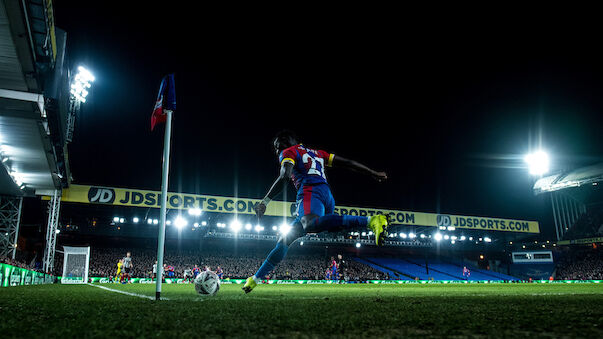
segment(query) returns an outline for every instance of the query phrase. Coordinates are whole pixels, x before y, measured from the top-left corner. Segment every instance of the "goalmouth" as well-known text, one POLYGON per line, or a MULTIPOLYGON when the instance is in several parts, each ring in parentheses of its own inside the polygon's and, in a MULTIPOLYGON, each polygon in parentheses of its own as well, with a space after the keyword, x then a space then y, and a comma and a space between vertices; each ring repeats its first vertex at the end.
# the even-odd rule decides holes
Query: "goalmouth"
POLYGON ((83 284, 88 282, 88 274, 90 254, 90 247, 77 247, 63 246, 64 250, 64 259, 62 276, 61 281, 62 284, 83 284))

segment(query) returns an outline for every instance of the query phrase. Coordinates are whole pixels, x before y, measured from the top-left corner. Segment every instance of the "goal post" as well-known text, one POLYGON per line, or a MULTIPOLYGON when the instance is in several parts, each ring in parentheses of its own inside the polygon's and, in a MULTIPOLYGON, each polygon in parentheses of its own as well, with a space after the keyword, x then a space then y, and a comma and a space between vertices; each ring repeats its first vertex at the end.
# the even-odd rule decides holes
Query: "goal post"
POLYGON ((64 252, 63 272, 61 280, 61 284, 82 284, 88 282, 88 274, 90 254, 90 247, 77 247, 63 246, 64 252))

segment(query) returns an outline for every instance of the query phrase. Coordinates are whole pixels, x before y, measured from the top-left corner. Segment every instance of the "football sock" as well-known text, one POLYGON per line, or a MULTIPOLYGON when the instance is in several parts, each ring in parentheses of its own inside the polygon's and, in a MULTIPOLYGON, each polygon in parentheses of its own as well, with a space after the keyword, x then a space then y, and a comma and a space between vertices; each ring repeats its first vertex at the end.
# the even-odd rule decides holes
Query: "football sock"
POLYGON ((284 259, 288 250, 288 246, 284 245, 283 243, 279 241, 274 249, 270 252, 268 256, 262 265, 255 274, 254 279, 256 281, 263 279, 284 259))
POLYGON ((364 216, 357 216, 329 214, 330 215, 325 215, 315 219, 309 224, 306 227, 305 231, 309 233, 316 233, 324 231, 332 232, 339 231, 345 229, 351 228, 355 229, 367 227, 369 218, 364 216))

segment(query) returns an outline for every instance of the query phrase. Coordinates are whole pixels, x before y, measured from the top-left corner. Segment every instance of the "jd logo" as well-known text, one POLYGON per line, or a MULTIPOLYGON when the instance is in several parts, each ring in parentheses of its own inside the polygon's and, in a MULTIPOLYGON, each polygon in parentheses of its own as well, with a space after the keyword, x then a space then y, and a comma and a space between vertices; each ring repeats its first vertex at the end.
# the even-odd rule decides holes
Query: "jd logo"
POLYGON ((451 224, 451 219, 449 215, 437 215, 437 225, 440 226, 450 226, 451 224))
POLYGON ((92 187, 89 189, 88 196, 89 202, 94 203, 113 203, 115 200, 115 192, 113 189, 97 187, 92 187))

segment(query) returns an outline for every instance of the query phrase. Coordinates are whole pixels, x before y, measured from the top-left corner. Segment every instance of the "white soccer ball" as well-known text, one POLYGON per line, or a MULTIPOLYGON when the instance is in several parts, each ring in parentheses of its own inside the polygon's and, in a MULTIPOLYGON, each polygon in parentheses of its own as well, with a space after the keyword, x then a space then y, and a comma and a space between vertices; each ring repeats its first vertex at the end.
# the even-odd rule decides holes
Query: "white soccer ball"
POLYGON ((220 280, 218 276, 214 272, 210 271, 205 271, 199 274, 198 274, 194 281, 195 289, 199 294, 204 295, 215 295, 219 291, 220 285, 220 280))

